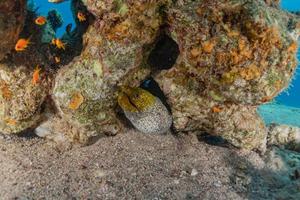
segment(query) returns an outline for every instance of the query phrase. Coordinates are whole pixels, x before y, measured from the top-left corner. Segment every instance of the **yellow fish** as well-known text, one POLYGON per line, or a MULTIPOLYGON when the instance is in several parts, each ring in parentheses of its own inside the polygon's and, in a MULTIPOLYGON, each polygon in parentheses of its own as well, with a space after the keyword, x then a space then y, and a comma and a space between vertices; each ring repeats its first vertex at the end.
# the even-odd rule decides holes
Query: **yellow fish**
POLYGON ((65 47, 66 43, 64 43, 59 39, 55 38, 53 39, 52 39, 51 43, 57 47, 58 49, 62 49, 65 50, 65 47))

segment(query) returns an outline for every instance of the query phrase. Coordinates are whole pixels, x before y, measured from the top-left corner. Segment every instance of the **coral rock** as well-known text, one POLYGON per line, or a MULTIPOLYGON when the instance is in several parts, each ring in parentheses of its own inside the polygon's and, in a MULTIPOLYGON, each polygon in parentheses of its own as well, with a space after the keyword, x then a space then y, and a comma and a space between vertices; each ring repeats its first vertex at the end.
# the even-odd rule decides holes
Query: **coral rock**
POLYGON ((17 66, 6 64, 0 64, 0 113, 0 131, 4 133, 17 133, 26 129, 35 126, 41 118, 40 114, 41 106, 45 99, 49 91, 49 82, 46 77, 41 76, 36 85, 32 83, 33 70, 30 70, 23 66, 17 66))
POLYGON ((296 58, 297 40, 300 29, 296 26, 298 20, 295 16, 279 10, 267 4, 263 0, 249 1, 222 1, 199 1, 187 0, 174 3, 167 12, 170 36, 177 42, 180 48, 180 54, 176 64, 171 69, 158 73, 155 78, 166 95, 173 114, 174 126, 177 131, 190 131, 197 132, 202 131, 221 136, 235 146, 248 149, 259 149, 264 151, 266 144, 267 131, 263 122, 257 114, 256 109, 258 105, 270 101, 287 86, 297 66, 296 58))
MULTIPOLYGON (((191 81, 187 84, 191 87, 188 89, 183 87, 176 77, 170 78, 165 75, 171 72, 165 72, 157 76, 157 80, 167 97, 172 110, 174 128, 178 131, 189 132, 207 132, 211 134, 221 136, 233 145, 240 148, 249 149, 258 149, 262 151, 265 151, 267 132, 262 120, 256 113, 257 106, 248 106, 232 104, 220 104, 218 101, 199 96, 199 92, 204 88, 194 85, 196 80, 191 81)), ((182 78, 184 82, 187 79, 182 78)))
POLYGON ((54 100, 62 116, 71 124, 85 130, 85 137, 87 138, 98 135, 101 133, 114 134, 118 133, 122 127, 115 113, 117 85, 120 84, 125 85, 129 83, 133 86, 137 86, 150 72, 147 68, 141 66, 145 58, 142 55, 145 46, 151 44, 155 39, 162 21, 162 16, 159 9, 163 1, 151 2, 138 1, 129 3, 125 1, 84 1, 89 11, 95 15, 95 21, 84 37, 84 50, 79 58, 74 59, 71 63, 60 70, 57 75, 53 94, 54 100))
MULTIPOLYGON (((118 115, 117 96, 119 86, 138 87, 143 80, 151 75, 159 85, 167 99, 172 114, 174 129, 180 132, 205 132, 222 137, 235 146, 240 148, 265 150, 267 131, 262 121, 256 112, 257 106, 271 100, 288 85, 297 65, 296 59, 297 41, 300 31, 300 21, 298 17, 278 9, 278 0, 181 0, 177 1, 165 0, 136 0, 83 0, 85 7, 78 1, 73 1, 72 8, 74 15, 79 11, 84 11, 88 19, 82 24, 77 19, 77 31, 84 35, 82 44, 81 36, 69 50, 75 50, 70 55, 67 50, 53 56, 54 47, 47 44, 43 48, 39 48, 39 41, 34 41, 30 51, 26 51, 21 54, 13 54, 5 60, 15 63, 0 65, 1 96, 0 105, 0 131, 7 133, 15 133, 36 125, 41 117, 41 105, 49 93, 54 102, 54 111, 46 122, 42 123, 36 131, 41 136, 58 140, 85 143, 103 133, 116 134, 125 127, 118 115), (32 86, 31 82, 32 70, 27 70, 37 64, 45 67, 54 78, 53 88, 49 88, 48 81, 32 86), (56 59, 59 55, 63 62, 53 65, 56 59), (60 68, 57 73, 53 73, 52 65, 60 68), (80 56, 73 59, 74 55, 80 56)), ((0 11, 5 8, 5 12, 0 12, 0 34, 8 43, 0 43, 0 59, 10 50, 18 35, 23 23, 24 10, 23 1, 5 1, 0 2, 0 11), (2 24, 3 17, 12 21, 8 24, 2 24)), ((171 117, 168 112, 163 128, 156 126, 164 130, 171 124, 171 117)), ((140 123, 132 123, 143 132, 148 132, 147 127, 140 123)), ((155 109, 165 108, 157 98, 155 109)), ((130 118, 132 113, 124 113, 130 118)), ((151 112, 144 117, 151 117, 151 112)), ((33 29, 26 25, 25 29, 33 29)), ((42 113, 48 115, 48 110, 42 113)), ((32 38, 38 40, 40 36, 32 38)))
POLYGON ((184 74, 187 80, 196 77, 207 85, 201 94, 213 98, 218 95, 218 102, 230 101, 239 104, 244 104, 257 105, 270 100, 274 97, 287 86, 294 72, 297 65, 295 57, 297 46, 297 32, 300 30, 291 25, 297 22, 295 16, 283 12, 277 9, 267 6, 262 0, 250 1, 197 1, 187 0, 172 6, 168 12, 168 19, 170 27, 170 34, 176 40, 180 47, 181 51, 181 55, 175 70, 179 73, 184 74))
POLYGON ((277 145, 282 146, 290 150, 292 150, 300 152, 300 128, 298 127, 294 127, 286 125, 280 125, 272 124, 269 128, 268 141, 268 145, 277 145))

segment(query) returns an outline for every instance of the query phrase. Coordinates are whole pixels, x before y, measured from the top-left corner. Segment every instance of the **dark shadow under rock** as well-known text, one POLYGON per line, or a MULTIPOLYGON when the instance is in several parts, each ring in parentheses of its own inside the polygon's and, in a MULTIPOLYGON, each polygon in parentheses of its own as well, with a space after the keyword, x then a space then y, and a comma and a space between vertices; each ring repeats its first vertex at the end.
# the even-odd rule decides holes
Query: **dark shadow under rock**
POLYGON ((168 69, 172 68, 174 64, 175 64, 180 52, 178 44, 171 38, 165 34, 163 34, 158 40, 154 48, 151 52, 148 58, 148 64, 155 70, 161 70, 168 69))

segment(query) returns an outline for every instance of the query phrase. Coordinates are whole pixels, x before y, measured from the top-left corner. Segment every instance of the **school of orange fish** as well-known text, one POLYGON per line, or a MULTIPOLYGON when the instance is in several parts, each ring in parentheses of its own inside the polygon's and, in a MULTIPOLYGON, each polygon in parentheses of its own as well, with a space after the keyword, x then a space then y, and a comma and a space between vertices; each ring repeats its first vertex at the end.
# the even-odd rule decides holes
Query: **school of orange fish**
MULTIPOLYGON (((26 50, 31 43, 30 40, 30 36, 28 39, 22 38, 20 38, 17 42, 15 46, 15 50, 18 52, 21 52, 26 50)), ((32 79, 32 83, 33 85, 37 85, 39 81, 40 77, 41 68, 38 66, 37 65, 33 72, 32 79)), ((66 46, 66 43, 62 42, 62 40, 58 38, 53 38, 51 42, 52 45, 56 46, 56 48, 65 50, 66 46)), ((35 24, 39 26, 42 26, 46 24, 48 22, 47 21, 46 17, 42 16, 38 16, 35 20, 35 24)), ((78 12, 77 15, 79 22, 83 22, 86 21, 86 17, 84 13, 80 12, 78 12)), ((64 1, 65 0, 48 0, 48 2, 53 3, 60 3, 64 1)), ((58 63, 60 62, 60 58, 59 57, 55 57, 55 62, 58 63)))

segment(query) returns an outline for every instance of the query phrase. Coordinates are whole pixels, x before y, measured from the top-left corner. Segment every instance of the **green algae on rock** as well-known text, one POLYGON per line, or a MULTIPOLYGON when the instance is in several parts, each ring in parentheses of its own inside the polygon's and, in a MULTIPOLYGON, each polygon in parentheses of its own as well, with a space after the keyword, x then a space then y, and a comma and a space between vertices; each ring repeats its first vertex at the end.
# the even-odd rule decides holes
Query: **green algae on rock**
POLYGON ((114 103, 112 93, 113 95, 113 90, 107 86, 107 80, 103 80, 101 63, 91 59, 90 60, 76 59, 77 63, 72 63, 59 71, 57 75, 53 92, 54 101, 62 116, 66 118, 71 124, 75 124, 78 128, 83 126, 89 134, 93 135, 109 131, 111 134, 116 134, 119 130, 118 124, 116 124, 113 109, 114 103), (104 128, 108 126, 114 128, 110 131, 104 128))
POLYGON ((142 49, 142 45, 134 43, 123 45, 117 42, 111 42, 104 39, 98 35, 95 29, 91 27, 85 37, 88 43, 81 57, 77 58, 68 65, 58 71, 53 94, 56 104, 63 115, 67 117, 70 121, 86 128, 96 134, 103 132, 111 134, 116 134, 121 128, 115 115, 117 85, 121 80, 126 81, 129 73, 133 75, 136 82, 136 78, 141 81, 145 76, 142 68, 140 72, 134 70, 142 60, 140 53, 142 49), (77 103, 81 105, 74 106, 70 105, 71 101, 77 95, 82 97, 75 99, 73 105, 77 103))

